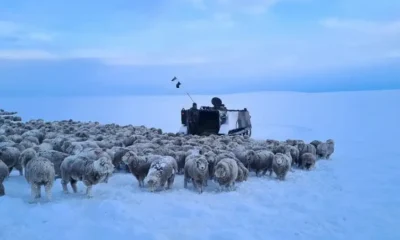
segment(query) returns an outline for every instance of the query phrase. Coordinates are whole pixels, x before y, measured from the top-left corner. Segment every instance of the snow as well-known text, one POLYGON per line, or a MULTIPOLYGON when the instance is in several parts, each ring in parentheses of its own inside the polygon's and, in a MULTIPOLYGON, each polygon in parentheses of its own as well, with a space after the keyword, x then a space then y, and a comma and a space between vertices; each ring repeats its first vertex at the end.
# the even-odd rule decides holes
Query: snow
POLYGON ((224 124, 222 124, 219 133, 222 134, 228 134, 229 131, 237 128, 238 112, 228 112, 227 115, 227 122, 224 124))
MULTIPOLYGON (((215 184, 210 184, 200 196, 189 183, 189 190, 183 189, 183 176, 177 176, 172 190, 154 193, 139 189, 137 181, 129 174, 114 174, 107 183, 94 186, 92 199, 84 198, 84 184, 78 183, 79 194, 64 195, 58 179, 53 190, 53 203, 28 204, 30 189, 25 180, 14 171, 5 184, 7 196, 0 198, 0 240, 28 239, 32 240, 107 239, 192 239, 245 240, 258 239, 323 239, 327 240, 350 239, 400 239, 398 220, 400 213, 400 150, 399 146, 400 124, 400 91, 375 91, 308 94, 304 93, 270 92, 220 96, 228 108, 248 108, 252 117, 253 137, 260 139, 269 138, 283 140, 289 138, 309 140, 333 138, 336 142, 335 151, 331 160, 318 160, 315 170, 309 172, 296 170, 288 173, 286 181, 281 182, 267 177, 258 179, 253 174, 248 181, 237 185, 236 191, 217 193, 215 184)), ((180 109, 191 105, 185 97, 162 97, 97 98, 65 99, 1 99, 3 109, 18 111, 23 118, 42 118, 47 120, 66 119, 88 120, 159 127, 167 131, 178 131, 180 124, 180 109), (151 109, 156 108, 160 110, 162 117, 151 109)), ((208 105, 212 96, 193 96, 199 105, 208 105)))

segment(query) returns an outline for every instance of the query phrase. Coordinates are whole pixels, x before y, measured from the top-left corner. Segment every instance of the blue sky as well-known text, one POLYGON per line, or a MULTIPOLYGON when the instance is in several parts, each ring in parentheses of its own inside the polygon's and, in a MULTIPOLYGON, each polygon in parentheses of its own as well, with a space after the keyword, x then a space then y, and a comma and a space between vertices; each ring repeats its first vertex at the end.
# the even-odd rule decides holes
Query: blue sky
POLYGON ((353 0, 112 0, 69 0, 2 0, 0 12, 0 94, 4 96, 35 95, 163 94, 177 92, 169 80, 176 75, 183 82, 185 89, 193 93, 208 93, 271 90, 306 91, 328 91, 400 88, 400 0, 375 1, 353 0))

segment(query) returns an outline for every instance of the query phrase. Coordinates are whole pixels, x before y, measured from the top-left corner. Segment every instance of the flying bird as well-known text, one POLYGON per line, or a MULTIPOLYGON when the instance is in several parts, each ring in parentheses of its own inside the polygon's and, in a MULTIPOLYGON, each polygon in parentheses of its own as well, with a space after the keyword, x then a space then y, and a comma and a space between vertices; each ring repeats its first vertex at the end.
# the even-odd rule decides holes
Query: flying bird
POLYGON ((177 78, 175 75, 174 78, 170 81, 175 81, 177 78))
POLYGON ((178 81, 176 85, 176 88, 179 88, 181 84, 179 81, 178 81))

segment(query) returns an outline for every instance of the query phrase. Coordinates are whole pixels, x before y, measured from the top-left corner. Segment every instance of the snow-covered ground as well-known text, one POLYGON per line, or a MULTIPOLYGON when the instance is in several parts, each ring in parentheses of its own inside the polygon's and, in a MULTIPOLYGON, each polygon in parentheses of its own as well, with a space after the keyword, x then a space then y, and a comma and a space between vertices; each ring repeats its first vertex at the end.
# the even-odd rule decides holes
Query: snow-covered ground
MULTIPOLYGON (((57 181, 53 190, 54 202, 35 205, 28 204, 30 189, 24 178, 13 172, 11 177, 5 182, 7 196, 0 198, 0 240, 11 240, 28 239, 32 240, 109 239, 172 239, 216 239, 220 240, 283 239, 329 240, 344 239, 400 239, 399 219, 400 215, 400 150, 399 146, 400 126, 400 91, 378 91, 372 92, 323 93, 319 94, 272 92, 220 96, 228 108, 248 108, 252 116, 253 136, 259 139, 272 138, 282 140, 294 138, 307 140, 333 138, 336 142, 336 148, 331 161, 323 160, 318 162, 316 170, 310 172, 296 171, 289 174, 286 181, 280 182, 268 177, 262 178, 251 177, 247 182, 239 184, 235 192, 215 193, 215 185, 210 185, 205 193, 200 195, 193 191, 183 189, 183 178, 178 176, 171 191, 156 193, 146 192, 138 188, 137 182, 130 174, 115 174, 108 183, 95 186, 93 190, 94 198, 86 199, 83 195, 84 186, 79 182, 80 194, 64 196, 61 192, 61 183, 57 181)), ((66 99, 2 99, 2 109, 18 111, 23 118, 42 118, 47 120, 66 119, 88 120, 159 127, 167 131, 178 131, 180 121, 180 109, 191 105, 187 97, 150 97, 66 99)), ((209 105, 212 96, 193 96, 199 105, 209 105)))

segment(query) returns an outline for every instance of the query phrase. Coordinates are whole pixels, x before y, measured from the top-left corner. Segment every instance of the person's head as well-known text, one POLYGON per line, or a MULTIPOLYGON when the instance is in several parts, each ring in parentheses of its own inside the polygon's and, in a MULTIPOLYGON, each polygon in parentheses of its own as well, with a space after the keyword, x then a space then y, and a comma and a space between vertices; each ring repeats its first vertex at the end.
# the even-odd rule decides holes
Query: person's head
POLYGON ((197 104, 195 103, 193 103, 192 107, 197 109, 197 104))

